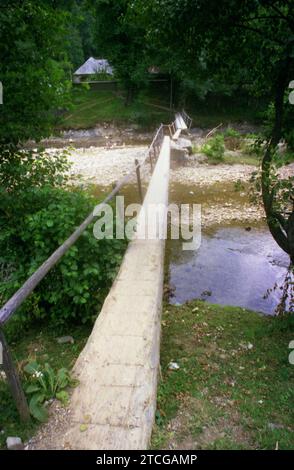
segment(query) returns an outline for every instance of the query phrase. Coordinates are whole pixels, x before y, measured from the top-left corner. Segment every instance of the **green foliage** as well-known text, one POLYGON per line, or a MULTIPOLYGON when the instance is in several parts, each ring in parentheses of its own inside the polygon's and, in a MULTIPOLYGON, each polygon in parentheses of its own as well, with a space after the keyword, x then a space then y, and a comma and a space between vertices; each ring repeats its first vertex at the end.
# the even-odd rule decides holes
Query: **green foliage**
POLYGON ((110 81, 114 80, 114 76, 113 76, 106 72, 101 72, 94 74, 89 77, 90 80, 97 81, 110 81))
POLYGON ((67 22, 67 14, 47 2, 33 0, 13 1, 2 0, 0 12, 0 35, 1 49, 0 76, 3 86, 3 103, 0 107, 0 144, 7 143, 17 143, 32 138, 38 140, 43 136, 48 135, 56 119, 59 110, 66 104, 70 85, 69 66, 64 48, 67 22))
POLYGON ((255 155, 261 160, 264 154, 265 148, 265 142, 263 136, 259 135, 253 135, 249 138, 247 138, 247 142, 245 142, 244 149, 245 152, 249 155, 255 155))
POLYGON ((69 18, 68 30, 66 39, 67 39, 65 46, 71 63, 74 70, 81 66, 83 62, 91 56, 95 56, 99 53, 97 49, 94 36, 95 34, 95 21, 96 23, 95 13, 93 7, 93 2, 89 2, 88 0, 68 0, 59 3, 64 3, 59 7, 65 10, 69 18))
POLYGON ((231 150, 236 150, 240 149, 243 142, 242 142, 240 133, 234 129, 230 127, 229 126, 223 134, 224 136, 224 140, 226 149, 231 150))
MULTIPOLYGON (((93 209, 95 205, 94 198, 80 191, 68 191, 58 188, 45 187, 38 190, 34 189, 18 193, 17 201, 14 194, 2 192, 0 220, 1 230, 0 242, 2 281, 0 289, 1 304, 7 300, 22 284, 74 230, 93 209)), ((96 240, 93 235, 91 225, 38 286, 29 300, 24 303, 12 320, 26 322, 34 318, 45 319, 60 324, 73 320, 80 322, 86 322, 94 319, 108 290, 112 283, 121 260, 125 242, 120 240, 96 240)))
MULTIPOLYGON (((294 177, 290 176, 287 178, 281 178, 278 172, 278 169, 285 161, 279 153, 275 152, 273 156, 273 163, 265 182, 268 184, 269 190, 273 198, 272 205, 273 211, 275 214, 279 213, 282 217, 286 217, 291 211, 293 206, 294 190, 294 177)), ((251 176, 251 200, 256 204, 260 198, 262 186, 262 171, 253 172, 251 176)), ((264 144, 259 142, 259 146, 264 144)))
POLYGON ((1 160, 0 167, 0 188, 4 188, 6 192, 16 191, 20 191, 33 188, 41 188, 45 186, 60 186, 67 181, 67 177, 66 173, 69 169, 69 165, 67 160, 68 152, 64 151, 54 154, 50 154, 45 151, 39 150, 18 150, 13 146, 5 146, 0 149, 0 156, 1 160))
POLYGON ((126 105, 132 104, 133 99, 139 88, 146 84, 148 64, 145 36, 146 31, 137 19, 137 15, 132 2, 125 0, 95 0, 96 30, 96 38, 97 46, 103 53, 114 67, 116 75, 122 82, 127 92, 126 105))
MULTIPOLYGON (((284 98, 284 112, 282 130, 282 137, 287 145, 289 151, 294 153, 294 106, 290 104, 288 100, 287 94, 284 98)), ((270 136, 274 124, 275 116, 275 109, 274 104, 275 103, 271 102, 263 114, 264 122, 265 136, 268 137, 270 136)))
POLYGON ((293 33, 293 26, 291 14, 291 2, 286 0, 275 7, 263 1, 247 0, 240 2, 236 0, 227 0, 217 3, 213 0, 199 0, 196 9, 194 0, 151 0, 147 2, 143 0, 135 0, 134 7, 146 31, 146 40, 158 61, 174 74, 177 79, 186 81, 186 89, 198 89, 202 95, 213 92, 238 95, 245 93, 256 96, 267 95, 275 78, 280 59, 288 46, 289 38, 293 33), (252 52, 256 47, 261 53, 257 55, 252 52))
MULTIPOLYGON (((61 185, 64 181, 62 173, 67 167, 64 155, 52 158, 45 154, 39 155, 33 152, 15 154, 15 165, 1 167, 0 180, 0 274, 1 278, 0 293, 1 305, 5 302, 25 281, 71 234, 75 229, 93 209, 97 203, 94 197, 87 193, 79 190, 64 189, 61 185)), ((13 324, 26 323, 33 319, 46 319, 56 324, 63 324, 69 321, 86 322, 94 319, 114 278, 126 244, 123 240, 96 240, 92 234, 92 224, 82 235, 75 245, 64 255, 62 259, 48 274, 14 316, 9 323, 13 329, 13 324)))
POLYGON ((240 133, 231 127, 229 127, 225 130, 224 135, 224 137, 227 138, 240 138, 240 133))
POLYGON ((212 162, 217 163, 222 162, 224 157, 225 148, 224 143, 224 136, 220 134, 217 134, 209 139, 206 143, 204 143, 201 149, 201 150, 212 162))
POLYGON ((70 386, 74 386, 74 383, 70 376, 69 372, 66 368, 62 368, 55 372, 51 366, 47 363, 43 366, 34 361, 28 364, 24 367, 24 371, 27 377, 27 381, 25 389, 26 394, 30 397, 29 404, 30 414, 38 421, 43 422, 47 420, 48 414, 44 404, 47 401, 56 398, 65 403, 68 401, 68 395, 65 389, 70 386))
MULTIPOLYGON (((53 370, 55 375, 58 370, 64 368, 70 371, 77 358, 84 347, 92 328, 92 325, 67 325, 64 334, 70 334, 74 339, 74 343, 58 343, 56 327, 51 327, 47 323, 42 326, 39 324, 31 326, 29 330, 24 332, 23 330, 17 341, 13 341, 8 337, 11 352, 16 366, 21 378, 24 391, 34 380, 24 372, 24 367, 29 363, 35 362, 39 365, 41 370, 44 370, 45 364, 49 363, 53 370)), ((40 422, 33 418, 29 423, 25 424, 20 421, 17 409, 7 382, 0 376, 0 419, 1 423, 0 442, 0 449, 6 449, 6 440, 8 436, 19 436, 23 442, 27 442, 32 436, 40 422)), ((67 390, 66 389, 56 393, 56 398, 66 405, 68 395, 67 390)), ((4 328, 7 336, 9 323, 4 328)))

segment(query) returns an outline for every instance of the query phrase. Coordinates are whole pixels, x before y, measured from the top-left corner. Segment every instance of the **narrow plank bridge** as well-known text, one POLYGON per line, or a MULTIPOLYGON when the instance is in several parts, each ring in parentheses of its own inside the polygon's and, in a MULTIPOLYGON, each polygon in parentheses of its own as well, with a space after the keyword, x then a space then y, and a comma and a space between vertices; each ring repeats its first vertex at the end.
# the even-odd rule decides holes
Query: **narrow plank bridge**
MULTIPOLYGON (((55 429, 56 440, 53 448, 90 449, 147 449, 150 442, 156 407, 156 395, 159 364, 162 297, 163 290, 165 241, 159 237, 148 241, 135 236, 129 245, 116 279, 106 299, 86 345, 75 365, 73 372, 79 383, 73 392, 70 402, 70 411, 67 429, 55 429)), ((144 209, 151 204, 168 206, 169 173, 170 165, 170 141, 179 139, 181 133, 191 126, 191 120, 186 112, 176 114, 174 123, 167 126, 161 125, 144 159, 150 162, 153 172, 143 204, 144 209)), ((92 221, 94 216, 90 214, 80 227, 71 236, 31 277, 0 311, 0 326, 9 319, 18 307, 92 221)), ((27 404, 3 334, 0 327, 0 340, 4 346, 4 369, 22 419, 26 420, 28 416, 27 404)), ((142 232, 145 221, 144 211, 140 212, 137 222, 137 234, 142 232)), ((108 202, 128 180, 126 176, 116 187, 103 203, 108 202)), ((157 227, 158 233, 164 233, 166 226, 166 218, 161 219, 157 227)), ((142 163, 136 162, 136 169, 139 183, 139 170, 142 163)))

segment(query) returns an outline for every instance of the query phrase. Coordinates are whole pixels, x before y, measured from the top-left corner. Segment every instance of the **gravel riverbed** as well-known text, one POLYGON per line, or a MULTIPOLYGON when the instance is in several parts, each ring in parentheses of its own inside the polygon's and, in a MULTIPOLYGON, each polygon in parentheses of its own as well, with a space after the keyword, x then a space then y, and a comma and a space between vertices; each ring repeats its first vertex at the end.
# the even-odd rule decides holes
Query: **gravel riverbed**
MULTIPOLYGON (((195 202, 191 196, 189 203, 197 202, 197 190, 207 191, 207 201, 202 200, 202 220, 205 225, 211 225, 223 223, 238 222, 250 223, 264 218, 263 206, 250 203, 249 196, 249 182, 252 172, 257 170, 255 166, 242 164, 226 164, 212 165, 199 160, 193 155, 186 160, 186 164, 170 170, 170 181, 171 187, 180 186, 182 193, 195 191, 195 202), (233 195, 231 201, 226 201, 221 193, 229 188, 233 193, 233 188, 236 182, 246 184, 246 190, 240 193, 244 197, 239 199, 233 195), (217 188, 218 197, 211 201, 209 193, 213 187, 217 188)), ((147 153, 147 146, 142 145, 122 146, 113 148, 102 147, 79 148, 70 150, 69 154, 71 182, 78 185, 94 184, 102 188, 109 188, 133 170, 135 165, 135 158, 142 163, 147 153)), ((141 178, 144 183, 148 182, 151 175, 149 161, 148 159, 141 169, 141 178)), ((281 169, 280 174, 284 179, 294 175, 294 163, 281 169)), ((128 184, 136 184, 136 174, 134 170, 128 184)), ((51 149, 47 152, 56 153, 62 149, 51 149)))

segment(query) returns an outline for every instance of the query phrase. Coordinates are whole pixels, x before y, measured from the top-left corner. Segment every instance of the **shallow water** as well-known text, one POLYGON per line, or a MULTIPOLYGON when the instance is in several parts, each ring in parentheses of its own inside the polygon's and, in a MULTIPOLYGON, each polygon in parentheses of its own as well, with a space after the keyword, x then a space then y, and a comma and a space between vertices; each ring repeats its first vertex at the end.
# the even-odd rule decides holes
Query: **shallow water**
MULTIPOLYGON (((289 262, 288 256, 280 249, 271 236, 265 223, 261 222, 251 223, 247 232, 248 222, 233 222, 207 228, 202 230, 202 242, 198 251, 182 251, 182 240, 168 240, 166 246, 166 269, 168 281, 172 287, 174 295, 170 297, 170 303, 182 303, 194 299, 202 299, 209 302, 243 307, 271 315, 275 313, 275 309, 279 301, 279 290, 274 291, 265 299, 266 291, 274 286, 276 282, 282 284, 289 262)), ((215 203, 222 204, 229 202, 232 206, 248 201, 248 190, 241 194, 234 191, 234 183, 212 185, 211 187, 199 189, 181 185, 171 185, 170 192, 170 202, 185 203, 201 203, 203 207, 215 203)), ((125 196, 125 205, 135 202, 140 203, 137 185, 125 185, 120 194, 125 196)), ((95 193, 98 197, 105 196, 112 188, 102 188, 97 185, 95 193)), ((148 189, 144 186, 144 192, 148 189)))
MULTIPOLYGON (((136 146, 144 145, 148 146, 152 139, 152 133, 144 132, 140 133, 131 129, 108 128, 104 129, 103 126, 99 128, 81 129, 74 129, 61 131, 59 135, 52 136, 49 138, 41 141, 41 145, 47 148, 66 148, 69 146, 77 148, 82 148, 111 146, 115 147, 131 145, 136 146)), ((31 148, 36 147, 36 143, 31 141, 26 144, 26 147, 31 148)))
POLYGON ((174 296, 170 298, 171 303, 180 303, 197 298, 220 304, 238 306, 262 312, 266 314, 273 314, 279 301, 279 290, 272 292, 265 300, 264 296, 267 290, 273 287, 275 283, 282 283, 287 270, 288 262, 288 257, 278 246, 274 241, 268 230, 264 225, 252 227, 248 232, 244 227, 232 226, 221 228, 202 234, 202 242, 199 250, 182 252, 180 241, 168 241, 169 282, 174 289, 174 296))

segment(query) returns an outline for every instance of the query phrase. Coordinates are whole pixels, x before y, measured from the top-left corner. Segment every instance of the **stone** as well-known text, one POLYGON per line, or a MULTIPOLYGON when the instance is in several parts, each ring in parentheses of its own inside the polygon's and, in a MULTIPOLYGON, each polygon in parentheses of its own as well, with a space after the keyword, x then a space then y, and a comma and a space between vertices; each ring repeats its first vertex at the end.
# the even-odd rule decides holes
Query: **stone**
POLYGON ((69 343, 74 344, 74 340, 72 336, 62 336, 64 337, 57 338, 57 342, 60 344, 64 344, 69 343))
POLYGON ((274 423, 269 422, 268 424, 268 428, 273 431, 274 430, 280 429, 284 429, 284 426, 282 424, 274 423))
POLYGON ((190 129, 190 134, 194 135, 192 136, 200 137, 200 138, 204 137, 205 133, 205 132, 202 128, 196 127, 190 129))
POLYGON ((172 162, 183 163, 181 164, 185 163, 188 153, 186 149, 181 147, 177 142, 171 141, 171 160, 172 162))
POLYGON ((8 437, 6 441, 7 449, 10 450, 23 450, 24 448, 24 446, 21 439, 18 437, 8 437))
POLYGON ((188 151, 189 155, 193 154, 192 153, 192 143, 190 139, 180 137, 177 141, 177 145, 181 148, 188 151))
POLYGON ((0 380, 5 381, 6 381, 6 375, 4 371, 0 371, 0 380))

